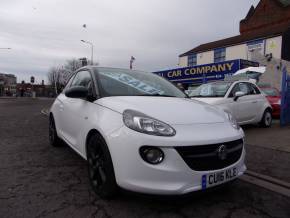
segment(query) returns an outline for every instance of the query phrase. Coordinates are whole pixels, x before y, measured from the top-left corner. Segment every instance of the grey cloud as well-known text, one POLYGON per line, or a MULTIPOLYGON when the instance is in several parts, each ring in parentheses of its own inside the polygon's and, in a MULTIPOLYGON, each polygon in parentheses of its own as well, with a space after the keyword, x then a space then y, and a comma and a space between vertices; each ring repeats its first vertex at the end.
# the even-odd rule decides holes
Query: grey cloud
POLYGON ((196 0, 125 0, 118 1, 112 0, 73 0, 69 1, 59 0, 42 1, 38 0, 1 0, 0 7, 0 47, 13 47, 11 51, 0 50, 0 71, 14 73, 21 79, 27 79, 33 74, 40 78, 46 78, 46 73, 49 67, 61 63, 70 58, 90 57, 90 49, 88 45, 81 43, 80 39, 93 41, 95 49, 95 60, 103 66, 128 67, 131 54, 136 57, 135 68, 151 71, 159 70, 177 66, 178 55, 202 43, 238 34, 238 28, 239 20, 243 18, 252 4, 256 5, 259 0, 241 0, 237 1, 227 0, 221 0, 217 1, 207 0, 200 1, 196 0), (82 27, 83 23, 87 24, 87 28, 82 27))

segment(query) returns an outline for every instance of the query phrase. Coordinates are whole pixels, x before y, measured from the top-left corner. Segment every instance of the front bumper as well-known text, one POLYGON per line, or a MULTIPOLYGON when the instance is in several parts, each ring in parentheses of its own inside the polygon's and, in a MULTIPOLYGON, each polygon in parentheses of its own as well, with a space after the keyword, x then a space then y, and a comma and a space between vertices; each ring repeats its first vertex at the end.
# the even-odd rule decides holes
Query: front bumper
MULTIPOLYGON (((184 194, 202 189, 202 176, 206 174, 221 171, 221 169, 208 171, 194 171, 188 166, 174 147, 181 146, 205 145, 236 140, 245 137, 242 130, 237 131, 227 124, 222 123, 216 124, 183 125, 173 126, 177 130, 177 135, 173 137, 167 137, 151 136, 136 132, 126 127, 123 127, 117 131, 109 135, 106 139, 112 158, 115 171, 116 181, 120 187, 128 190, 142 193, 171 195, 169 194, 184 194), (151 165, 145 162, 139 155, 139 148, 145 145, 156 146, 162 149, 165 155, 163 162, 157 165, 151 165)), ((237 176, 241 176, 245 172, 246 168, 244 163, 245 155, 244 147, 240 159, 235 163, 222 169, 223 170, 236 167, 237 171, 237 176)))

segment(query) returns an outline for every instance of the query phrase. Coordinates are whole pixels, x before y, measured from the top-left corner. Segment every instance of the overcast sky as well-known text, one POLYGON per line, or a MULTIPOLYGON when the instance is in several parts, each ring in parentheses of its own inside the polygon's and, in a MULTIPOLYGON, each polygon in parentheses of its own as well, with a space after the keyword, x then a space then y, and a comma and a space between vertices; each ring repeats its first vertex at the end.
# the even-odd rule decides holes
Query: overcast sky
POLYGON ((258 0, 135 0, 0 0, 0 48, 11 46, 12 50, 0 50, 0 72, 16 74, 19 83, 24 78, 27 82, 32 75, 36 77, 36 83, 46 79, 47 72, 50 67, 64 63, 66 59, 85 57, 90 58, 90 46, 79 41, 83 39, 93 42, 95 54, 94 59, 102 66, 109 66, 127 68, 132 54, 136 59, 133 68, 149 71, 153 71, 177 67, 178 55, 191 49, 200 44, 239 34, 239 21, 245 17, 251 5, 257 6, 258 0), (87 27, 83 28, 84 23, 87 27))

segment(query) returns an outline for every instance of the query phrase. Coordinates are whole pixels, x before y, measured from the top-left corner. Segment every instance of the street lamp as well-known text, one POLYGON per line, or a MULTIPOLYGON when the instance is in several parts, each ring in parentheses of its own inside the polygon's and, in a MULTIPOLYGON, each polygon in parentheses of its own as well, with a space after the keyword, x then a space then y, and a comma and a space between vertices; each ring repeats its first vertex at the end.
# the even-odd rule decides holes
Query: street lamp
POLYGON ((94 47, 92 42, 87 41, 83 40, 81 40, 81 42, 91 45, 91 64, 92 66, 94 62, 93 61, 93 47, 94 47))

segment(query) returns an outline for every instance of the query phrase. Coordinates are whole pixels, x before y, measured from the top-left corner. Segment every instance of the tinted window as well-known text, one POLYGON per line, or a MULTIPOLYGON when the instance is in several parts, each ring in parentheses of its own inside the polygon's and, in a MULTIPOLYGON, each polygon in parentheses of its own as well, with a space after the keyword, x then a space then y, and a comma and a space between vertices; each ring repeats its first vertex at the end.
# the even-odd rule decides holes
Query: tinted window
POLYGON ((250 88, 247 83, 239 83, 239 87, 241 92, 245 93, 247 96, 250 92, 250 88))
POLYGON ((172 84, 166 80, 154 74, 140 71, 135 71, 122 69, 102 68, 98 68, 96 71, 98 82, 99 88, 103 96, 155 96, 178 97, 183 98, 187 96, 172 84))
POLYGON ((250 92, 249 94, 251 95, 255 95, 260 94, 260 91, 259 90, 254 84, 248 83, 249 88, 250 92))
POLYGON ((233 88, 230 94, 229 93, 229 97, 234 97, 236 92, 241 91, 239 87, 239 84, 236 84, 233 88))
POLYGON ((190 93, 190 97, 224 97, 228 90, 231 85, 231 83, 229 82, 213 82, 215 83, 210 83, 202 85, 197 88, 190 93))
POLYGON ((71 85, 72 82, 74 78, 74 75, 72 76, 71 77, 68 81, 64 89, 64 90, 68 89, 71 85))
POLYGON ((88 88, 92 86, 92 81, 91 76, 89 71, 79 71, 74 78, 72 82, 71 87, 76 86, 81 86, 86 87, 88 88))
POLYGON ((239 83, 235 85, 232 90, 229 96, 230 97, 234 97, 236 92, 242 91, 241 92, 245 93, 245 95, 249 95, 251 93, 250 89, 251 91, 251 86, 248 86, 252 84, 249 83, 239 83))

